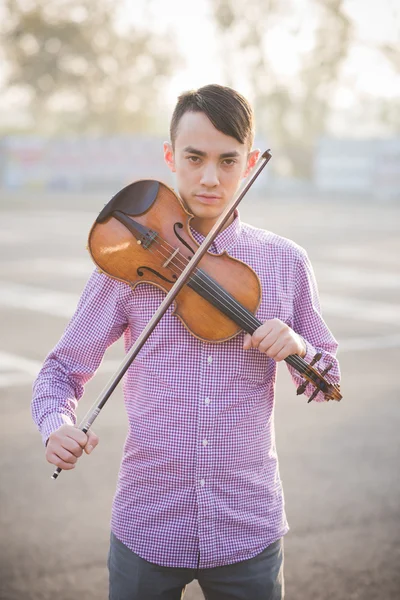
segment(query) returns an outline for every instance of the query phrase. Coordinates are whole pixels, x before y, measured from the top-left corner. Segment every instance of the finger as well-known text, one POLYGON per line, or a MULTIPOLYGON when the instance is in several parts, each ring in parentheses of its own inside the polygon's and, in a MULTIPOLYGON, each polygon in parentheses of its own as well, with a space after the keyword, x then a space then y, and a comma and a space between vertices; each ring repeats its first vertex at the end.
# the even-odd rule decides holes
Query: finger
POLYGON ((75 468, 75 464, 72 464, 68 462, 63 461, 56 453, 52 453, 46 457, 48 462, 64 470, 70 470, 75 468))
POLYGON ((262 331, 256 330, 253 334, 250 339, 251 348, 257 349, 259 346, 260 342, 264 339, 265 335, 262 331))
POLYGON ((260 343, 258 347, 259 351, 263 352, 264 353, 268 353, 268 351, 278 340, 276 333, 271 331, 260 343))
POLYGON ((279 354, 285 347, 285 344, 282 344, 282 341, 278 340, 268 349, 266 353, 269 357, 276 361, 279 354))
POLYGON ((76 456, 68 450, 63 447, 64 446, 59 446, 54 448, 50 448, 50 452, 51 451, 55 454, 62 460, 67 463, 75 464, 78 460, 76 456))
POLYGON ((284 346, 281 350, 275 357, 274 360, 277 362, 279 362, 283 360, 292 353, 288 348, 287 346, 284 346))
POLYGON ((88 439, 88 441, 84 449, 87 454, 90 454, 94 448, 98 445, 99 440, 98 436, 92 431, 90 429, 87 433, 88 439))
POLYGON ((82 447, 80 445, 77 441, 72 438, 66 436, 63 440, 62 445, 65 449, 69 451, 75 456, 78 458, 82 455, 83 451, 82 447))
POLYGON ((251 349, 252 345, 251 335, 247 333, 246 333, 244 337, 243 348, 245 350, 251 349))
POLYGON ((66 433, 66 436, 77 442, 81 447, 82 448, 84 448, 87 443, 88 439, 88 436, 82 430, 77 427, 70 427, 66 433))
POLYGON ((252 336, 252 343, 253 347, 258 348, 260 343, 267 337, 272 334, 273 335, 274 328, 273 325, 273 321, 267 321, 257 329, 255 331, 252 336))

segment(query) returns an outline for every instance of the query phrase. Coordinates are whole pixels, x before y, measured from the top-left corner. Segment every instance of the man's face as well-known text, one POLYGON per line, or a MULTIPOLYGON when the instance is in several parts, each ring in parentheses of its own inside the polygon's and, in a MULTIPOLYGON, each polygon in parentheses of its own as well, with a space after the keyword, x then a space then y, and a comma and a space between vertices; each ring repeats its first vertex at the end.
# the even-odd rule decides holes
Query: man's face
POLYGON ((259 155, 259 150, 249 152, 247 146, 216 129, 206 115, 200 112, 186 112, 179 121, 174 150, 169 143, 164 143, 164 155, 166 163, 176 175, 179 195, 195 218, 192 222, 194 227, 203 234, 207 234, 239 188, 242 178, 246 176, 257 160, 259 155))

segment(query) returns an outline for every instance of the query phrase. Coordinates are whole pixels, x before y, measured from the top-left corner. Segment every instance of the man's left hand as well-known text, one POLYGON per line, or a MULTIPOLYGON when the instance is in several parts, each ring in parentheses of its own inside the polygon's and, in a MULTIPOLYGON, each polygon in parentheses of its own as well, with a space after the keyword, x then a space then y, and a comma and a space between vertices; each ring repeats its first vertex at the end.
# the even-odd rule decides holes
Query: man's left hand
POLYGON ((264 322, 252 335, 246 334, 244 340, 244 350, 252 348, 256 348, 277 362, 284 360, 288 356, 294 354, 304 357, 306 353, 306 345, 302 337, 295 332, 287 325, 279 319, 272 319, 264 322))

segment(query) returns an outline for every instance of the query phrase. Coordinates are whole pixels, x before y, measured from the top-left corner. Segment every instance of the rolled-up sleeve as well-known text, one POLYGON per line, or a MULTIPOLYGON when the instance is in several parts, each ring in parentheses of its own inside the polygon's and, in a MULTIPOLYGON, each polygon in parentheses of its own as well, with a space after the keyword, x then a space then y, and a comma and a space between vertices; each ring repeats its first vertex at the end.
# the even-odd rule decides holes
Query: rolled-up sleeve
POLYGON ((75 412, 78 400, 82 397, 85 385, 91 378, 98 368, 108 347, 121 337, 127 325, 127 317, 120 300, 121 288, 124 284, 96 271, 95 270, 87 283, 79 301, 76 311, 59 342, 47 357, 33 385, 33 395, 31 407, 32 415, 45 443, 52 432, 65 423, 76 424, 75 412))

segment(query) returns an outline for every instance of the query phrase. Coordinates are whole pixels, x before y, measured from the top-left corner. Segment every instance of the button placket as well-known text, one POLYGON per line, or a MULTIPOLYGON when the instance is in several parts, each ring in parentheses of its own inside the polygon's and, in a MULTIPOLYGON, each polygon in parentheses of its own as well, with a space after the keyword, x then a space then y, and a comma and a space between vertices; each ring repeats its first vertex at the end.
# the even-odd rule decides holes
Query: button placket
MULTIPOLYGON (((210 348, 209 344, 203 344, 203 353, 202 363, 206 362, 205 370, 202 370, 203 377, 202 382, 204 385, 205 391, 210 389, 210 379, 208 375, 212 374, 207 368, 213 364, 213 357, 210 353, 210 348)), ((207 411, 202 413, 199 425, 200 425, 198 432, 200 442, 204 448, 209 444, 207 432, 209 431, 211 415, 208 409, 207 411)), ((201 403, 208 407, 211 403, 211 397, 205 393, 202 397, 201 403)), ((201 461, 201 454, 200 459, 201 461)))
POLYGON ((213 521, 214 515, 213 485, 210 479, 210 466, 213 460, 212 451, 212 443, 210 439, 212 428, 213 416, 212 405, 211 401, 213 397, 212 392, 213 386, 215 359, 210 352, 210 344, 205 343, 202 345, 201 360, 201 384, 199 388, 198 407, 199 413, 199 418, 197 434, 197 448, 196 452, 197 462, 197 486, 198 528, 200 556, 209 552, 208 548, 214 544, 213 537, 214 525, 213 521))

